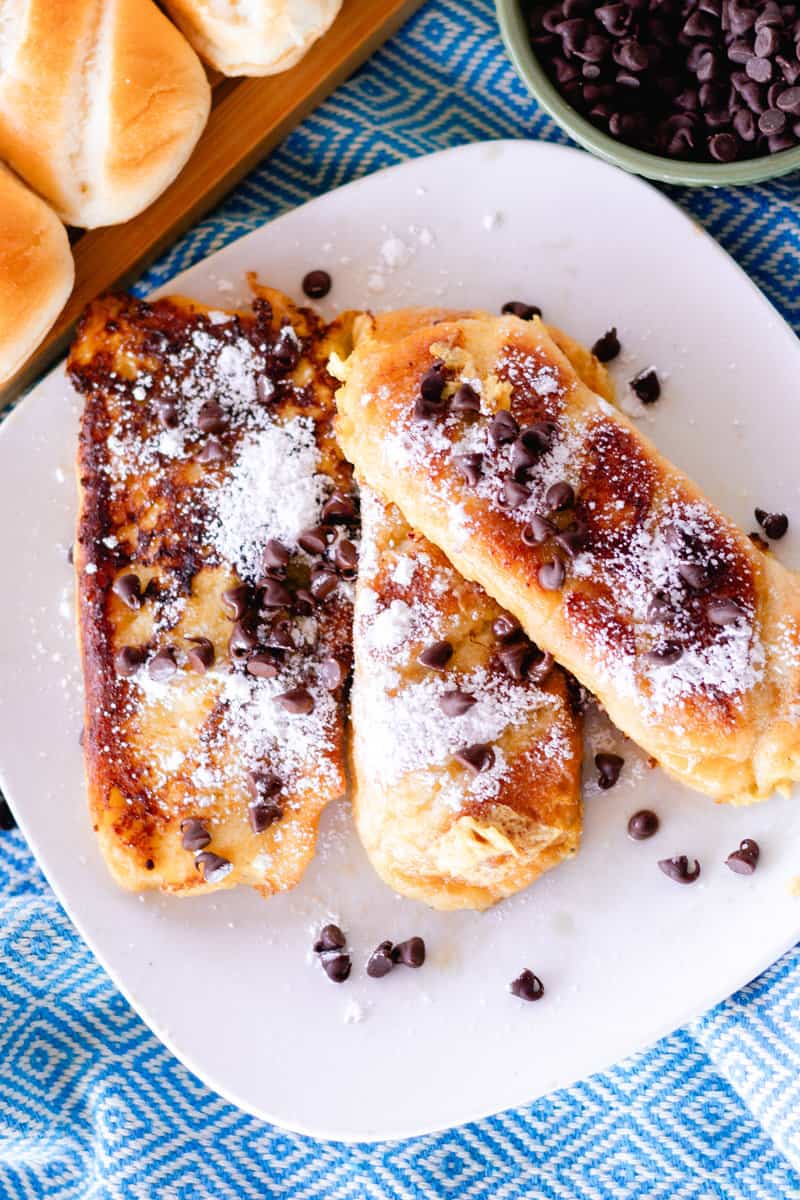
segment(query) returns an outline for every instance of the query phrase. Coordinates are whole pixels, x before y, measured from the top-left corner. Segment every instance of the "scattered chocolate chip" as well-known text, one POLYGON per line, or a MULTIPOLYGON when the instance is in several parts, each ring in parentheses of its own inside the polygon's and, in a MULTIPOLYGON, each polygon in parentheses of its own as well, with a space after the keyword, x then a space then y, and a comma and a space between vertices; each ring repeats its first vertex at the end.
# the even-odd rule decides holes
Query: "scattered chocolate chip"
POLYGON ((445 406, 443 402, 435 402, 426 400, 421 396, 416 398, 413 411, 413 419, 417 422, 424 424, 430 425, 437 421, 445 412, 445 406))
POLYGON ((280 651, 293 649, 295 644, 291 634, 291 623, 285 619, 274 621, 267 630, 261 635, 263 643, 268 649, 280 651))
POLYGON ((387 940, 380 943, 370 956, 366 966, 367 975, 373 978, 382 978, 393 969, 394 963, 392 956, 392 942, 387 940))
POLYGON ((112 586, 112 590, 127 607, 135 611, 140 609, 142 602, 141 583, 139 578, 136 574, 128 573, 117 578, 112 586))
POLYGON ((17 824, 14 816, 4 796, 0 792, 0 830, 7 832, 15 828, 17 824))
POLYGON ((179 417, 177 408, 173 402, 166 400, 161 400, 156 403, 155 407, 156 415, 160 425, 165 429, 175 429, 179 423, 179 417))
POLYGON ((262 567, 265 571, 276 570, 281 570, 287 567, 290 560, 290 552, 281 542, 275 539, 269 539, 264 547, 262 554, 262 567))
POLYGON ((483 455, 477 452, 460 455, 454 457, 454 463, 459 473, 466 483, 471 486, 475 486, 480 480, 482 472, 483 455))
POLYGON ((512 478, 506 478, 502 483, 500 497, 500 502, 506 507, 511 509, 516 508, 523 504, 530 496, 530 489, 512 478))
POLYGON ((786 533, 789 525, 788 518, 785 513, 769 513, 764 510, 757 508, 755 510, 755 516, 758 523, 771 540, 780 540, 786 533))
POLYGON ((333 657, 321 662, 318 671, 318 677, 323 687, 329 691, 335 691, 342 685, 346 676, 346 667, 344 663, 336 658, 333 657))
POLYGON ((726 864, 735 874, 751 875, 755 870, 760 856, 760 849, 757 843, 751 839, 744 839, 740 844, 738 849, 730 854, 726 859, 726 864))
POLYGON ((203 465, 209 465, 223 461, 227 458, 227 454, 223 447, 216 437, 211 436, 207 438, 195 456, 196 461, 203 465))
POLYGON ((334 555, 334 561, 337 568, 343 575, 348 576, 354 575, 357 569, 358 563, 358 551, 356 545, 351 541, 347 539, 341 539, 336 545, 334 555))
POLYGON ((295 369, 300 357, 301 347, 297 336, 291 325, 286 325, 281 328, 271 349, 271 357, 276 367, 285 374, 295 369))
POLYGON ((420 937, 415 936, 395 945, 392 949, 391 956, 394 963, 414 968, 419 968, 425 963, 426 951, 424 940, 420 937))
POLYGON ((532 656, 532 649, 527 640, 522 640, 503 647, 497 651, 497 658, 508 675, 518 683, 526 677, 528 664, 532 656))
POLYGON ((309 616, 314 612, 315 604, 314 598, 309 590, 302 588, 297 588, 294 594, 293 614, 304 616, 309 616))
POLYGON ((418 662, 422 665, 436 671, 443 671, 453 655, 453 647, 449 641, 443 640, 432 644, 422 651, 418 657, 418 662))
POLYGON ((248 817, 251 830, 255 834, 259 834, 281 819, 284 811, 282 806, 275 798, 269 798, 249 804, 248 809, 248 817))
POLYGON ((518 423, 509 411, 502 409, 493 415, 489 423, 488 431, 490 438, 495 445, 500 445, 512 442, 517 438, 519 431, 518 423))
POLYGON ((227 876, 233 868, 233 864, 228 860, 218 854, 208 851, 202 851, 195 856, 195 869, 201 869, 205 881, 212 884, 219 882, 227 876))
POLYGON ((592 347, 592 352, 597 359, 602 363, 606 363, 616 358, 620 354, 621 346, 618 336, 616 327, 612 327, 596 341, 592 347))
POLYGON ((192 852, 204 850, 211 842, 211 836, 207 828, 205 821, 199 818, 187 818, 181 821, 180 828, 182 836, 182 849, 192 852))
POLYGON ((538 570, 537 577, 540 585, 544 590, 551 591, 556 591, 563 585, 566 575, 564 564, 558 559, 554 559, 541 565, 538 570))
POLYGON ((655 645, 646 653, 645 657, 648 662, 658 666, 670 666, 677 662, 682 656, 683 650, 677 643, 670 641, 664 641, 655 645))
POLYGON ((457 761, 476 775, 492 768, 495 762, 495 755, 491 745, 478 743, 460 749, 454 756, 457 761))
POLYGON ((328 542, 328 536, 326 531, 322 526, 305 530, 298 536, 298 543, 300 547, 312 556, 318 556, 324 554, 327 548, 328 542))
POLYGON ((323 969, 330 980, 335 983, 343 983, 349 976, 351 972, 351 960, 349 955, 344 953, 323 957, 321 961, 323 969))
POLYGON ((522 636, 522 629, 518 620, 510 614, 502 614, 493 621, 492 630, 495 637, 500 643, 507 643, 516 640, 522 636))
POLYGON ((707 588, 711 582, 711 578, 707 567, 701 564, 692 562, 680 562, 677 567, 678 576, 691 588, 697 591, 701 591, 707 588))
POLYGON ((315 600, 320 601, 325 599, 338 588, 340 580, 335 571, 327 567, 318 567, 312 570, 310 580, 310 591, 315 600))
POLYGON ((474 695, 458 689, 443 693, 439 700, 439 704, 442 711, 447 717, 458 717, 468 711, 476 702, 474 695))
POLYGON ((706 609, 706 613, 711 624, 722 627, 731 624, 745 616, 744 610, 737 602, 731 599, 714 599, 709 602, 706 609))
POLYGON ((332 280, 330 274, 326 271, 322 269, 316 269, 307 273, 302 280, 302 289, 306 296, 312 299, 322 299, 330 292, 332 285, 332 280))
POLYGON ((523 543, 529 546, 541 545, 556 534, 557 528, 553 523, 539 514, 535 514, 523 530, 521 536, 523 543))
POLYGON ((187 653, 187 664, 191 670, 199 674, 204 674, 213 666, 215 659, 215 653, 213 644, 208 638, 202 637, 187 638, 193 645, 187 653))
POLYGON ((504 304, 501 310, 502 314, 508 314, 513 315, 527 321, 542 316, 542 310, 537 306, 518 301, 509 301, 504 304))
POLYGON ((271 610, 290 607, 292 603, 292 594, 284 584, 278 579, 267 577, 263 582, 261 590, 261 603, 262 609, 271 610))
POLYGON ((327 524, 350 524, 356 522, 358 515, 357 503, 354 498, 339 492, 334 492, 324 505, 321 514, 323 522, 327 524))
POLYGON ((642 809, 633 814, 628 821, 627 830, 629 837, 634 840, 645 840, 657 834, 660 824, 658 816, 652 810, 642 809))
POLYGON ((175 649, 169 645, 158 651, 150 661, 148 665, 148 674, 155 682, 166 682, 175 675, 177 668, 175 649))
POLYGON ((690 869, 687 856, 681 855, 676 857, 659 860, 658 865, 662 872, 674 881, 684 884, 691 884, 700 876, 701 870, 699 862, 695 859, 693 868, 690 869))
POLYGON ((222 594, 221 599, 222 606, 228 616, 234 620, 239 620, 247 613, 253 603, 253 591, 249 585, 242 584, 225 590, 222 594))
POLYGON ((661 388, 659 378, 654 368, 647 368, 635 376, 630 382, 630 386, 642 404, 649 405, 655 403, 661 395, 661 388))
POLYGON ((443 372, 443 363, 437 362, 423 374, 419 386, 420 394, 423 400, 429 403, 436 404, 441 400, 445 384, 445 378, 443 372))
POLYGON ((601 789, 607 790, 613 787, 618 781, 625 760, 617 754, 606 752, 600 752, 594 756, 594 763, 598 773, 598 784, 601 789))
POLYGON ((527 676, 532 682, 539 683, 543 683, 551 673, 555 664, 553 655, 548 652, 539 651, 538 647, 534 647, 534 660, 527 665, 527 676))
POLYGON ((450 401, 450 411, 459 415, 478 414, 481 408, 479 395, 470 384, 464 383, 459 386, 450 401))
POLYGON ((314 699, 310 692, 304 687, 297 687, 277 696, 276 699, 287 712, 293 715, 306 715, 312 712, 314 707, 314 699))
POLYGON ((248 616, 235 622, 228 645, 229 651, 233 657, 237 659, 248 658, 258 645, 258 637, 252 618, 248 616))
POLYGON ((515 996, 527 1002, 532 1002, 541 999, 544 993, 544 987, 541 980, 530 969, 526 968, 509 984, 509 991, 515 996))
POLYGON ((227 414, 220 404, 214 401, 205 401, 200 409, 197 418, 197 426, 201 432, 212 434, 219 434, 226 430, 228 425, 227 414))
POLYGON ((654 593, 649 603, 646 618, 648 622, 655 623, 662 623, 670 619, 672 615, 672 606, 668 595, 664 592, 659 590, 654 593))
POLYGON ((120 676, 127 677, 133 675, 146 659, 146 650, 142 647, 128 645, 120 648, 115 657, 115 669, 120 676))
POLYGON ((569 526, 557 533, 554 538, 555 543, 564 550, 570 558, 576 557, 586 546, 588 539, 588 529, 584 521, 573 521, 569 526))
POLYGON ((274 658, 270 653, 263 651, 259 651, 250 655, 247 660, 245 669, 248 674, 256 678, 275 678, 279 672, 274 658))
POLYGON ((334 924, 327 924, 322 929, 313 947, 315 953, 323 953, 344 948, 346 944, 346 938, 340 927, 334 924))

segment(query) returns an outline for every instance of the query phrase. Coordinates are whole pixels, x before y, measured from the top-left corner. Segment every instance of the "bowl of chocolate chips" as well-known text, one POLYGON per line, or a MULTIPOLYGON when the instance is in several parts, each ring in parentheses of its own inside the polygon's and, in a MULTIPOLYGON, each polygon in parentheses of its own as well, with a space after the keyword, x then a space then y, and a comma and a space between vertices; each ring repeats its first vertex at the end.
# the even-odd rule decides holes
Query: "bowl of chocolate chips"
POLYGON ((537 100, 579 144, 627 170, 668 183, 695 185, 750 183, 800 170, 800 4, 781 4, 774 0, 642 0, 597 4, 584 0, 496 0, 503 38, 517 69, 537 100))

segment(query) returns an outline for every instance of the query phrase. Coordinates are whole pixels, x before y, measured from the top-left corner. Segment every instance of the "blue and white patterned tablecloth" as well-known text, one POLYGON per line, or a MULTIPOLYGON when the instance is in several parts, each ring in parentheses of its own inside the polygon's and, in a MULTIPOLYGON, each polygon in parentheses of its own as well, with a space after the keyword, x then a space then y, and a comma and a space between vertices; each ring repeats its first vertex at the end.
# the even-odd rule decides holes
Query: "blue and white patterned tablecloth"
MULTIPOLYGON (((463 1200, 642 1198, 649 1200, 744 1198, 800 1200, 800 946, 719 1008, 614 1069, 524 1108, 464 1128, 397 1144, 347 1147, 288 1134, 242 1114, 198 1083, 147 1030, 83 946, 39 872, 19 832, 0 834, 0 1197, 119 1198, 134 1200, 224 1200, 228 1197, 342 1200, 453 1196, 463 1200)), ((528 97, 503 53, 490 0, 430 0, 407 26, 264 162, 222 207, 169 252, 141 285, 147 289, 280 212, 358 176, 404 159, 472 140, 499 137, 565 138, 528 97)), ((735 190, 672 191, 675 199, 707 227, 736 258, 795 327, 800 331, 800 201, 796 183, 785 181, 735 190)))

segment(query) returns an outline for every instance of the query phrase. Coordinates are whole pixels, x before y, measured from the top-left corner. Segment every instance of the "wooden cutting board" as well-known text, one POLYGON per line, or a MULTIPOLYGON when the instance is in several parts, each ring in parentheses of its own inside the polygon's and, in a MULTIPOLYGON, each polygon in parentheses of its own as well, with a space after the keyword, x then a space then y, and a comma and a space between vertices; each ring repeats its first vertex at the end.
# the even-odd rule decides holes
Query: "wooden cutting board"
POLYGON ((282 74, 261 78, 215 78, 209 122, 189 162, 175 182, 143 214, 125 224, 76 233, 73 240, 76 274, 74 291, 51 332, 17 374, 0 389, 0 408, 11 401, 67 350, 76 321, 86 304, 104 289, 128 286, 163 250, 221 200, 224 195, 387 38, 391 36, 424 0, 344 0, 342 10, 330 30, 316 42, 297 66, 282 74))

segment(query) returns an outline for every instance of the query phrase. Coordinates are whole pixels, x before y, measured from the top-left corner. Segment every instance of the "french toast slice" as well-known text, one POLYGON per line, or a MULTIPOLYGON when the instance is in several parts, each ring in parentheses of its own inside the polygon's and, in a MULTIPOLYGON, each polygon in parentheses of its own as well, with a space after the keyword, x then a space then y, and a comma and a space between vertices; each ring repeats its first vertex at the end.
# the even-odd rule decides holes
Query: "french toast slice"
POLYGON ((343 688, 350 672, 355 545, 349 536, 358 519, 351 472, 333 437, 333 389, 325 365, 332 350, 347 353, 350 318, 325 326, 312 311, 295 307, 280 293, 255 285, 253 311, 221 312, 179 297, 147 302, 123 295, 100 298, 85 313, 69 358, 69 375, 85 400, 79 447, 80 514, 74 555, 78 586, 78 621, 86 690, 84 748, 92 818, 106 862, 121 886, 186 894, 247 883, 268 896, 299 881, 314 852, 318 820, 325 805, 345 790, 343 688))

